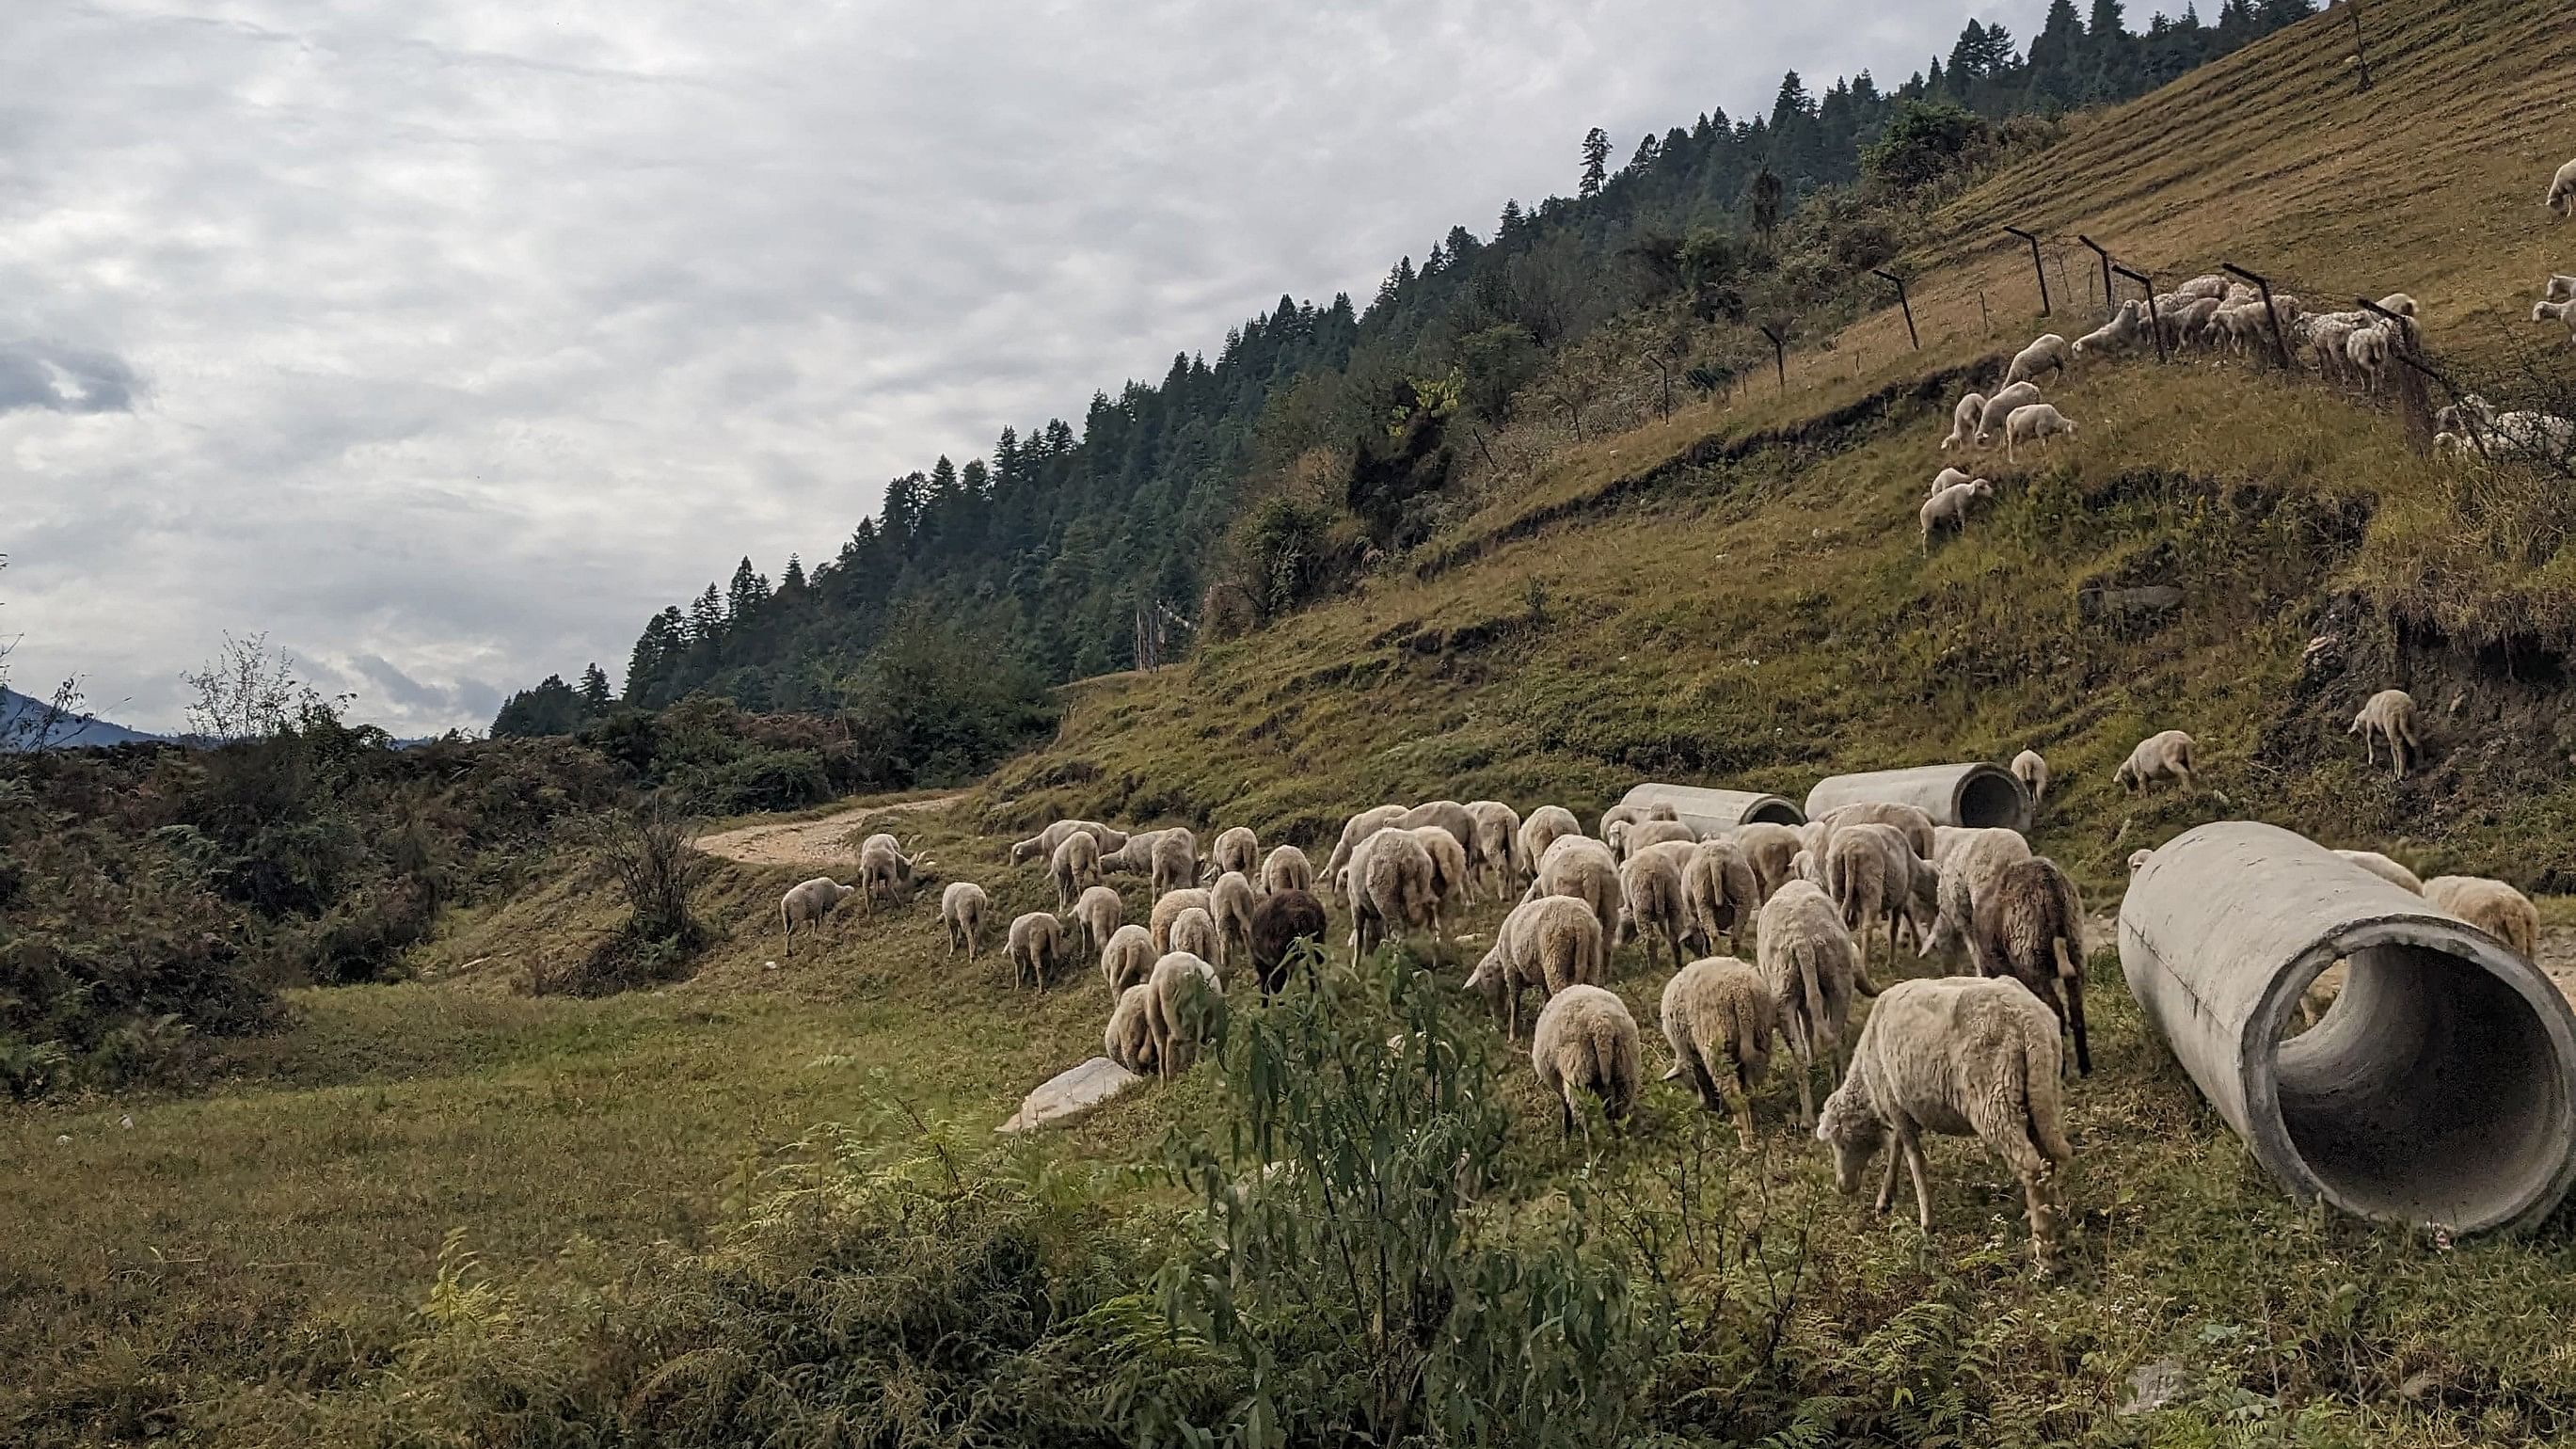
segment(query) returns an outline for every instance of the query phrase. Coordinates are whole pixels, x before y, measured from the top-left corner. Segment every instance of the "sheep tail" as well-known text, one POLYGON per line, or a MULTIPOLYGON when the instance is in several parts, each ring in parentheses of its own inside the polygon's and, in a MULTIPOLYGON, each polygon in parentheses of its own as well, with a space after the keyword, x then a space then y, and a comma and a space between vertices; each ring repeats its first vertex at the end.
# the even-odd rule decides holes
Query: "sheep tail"
POLYGON ((1802 940, 1794 949, 1808 1016, 1807 1035, 1811 1043, 1825 1039, 1828 1019, 1824 993, 1817 964, 1818 944, 1802 940))
POLYGON ((2025 1120, 2034 1146, 2054 1165, 2070 1161, 2074 1153, 2064 1133, 2060 1053, 2056 1030, 2052 1025, 2042 1038, 2033 1031, 2024 1031, 2018 1059, 2021 1079, 2019 1085, 2025 1120))

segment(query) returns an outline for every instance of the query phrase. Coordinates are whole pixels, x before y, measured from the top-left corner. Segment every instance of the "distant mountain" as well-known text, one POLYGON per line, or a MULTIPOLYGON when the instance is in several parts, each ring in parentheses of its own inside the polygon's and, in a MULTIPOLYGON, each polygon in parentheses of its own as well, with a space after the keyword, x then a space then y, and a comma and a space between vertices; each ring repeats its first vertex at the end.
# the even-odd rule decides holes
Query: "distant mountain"
POLYGON ((165 738, 134 730, 76 712, 55 721, 41 740, 33 737, 47 709, 46 703, 0 686, 0 749, 22 749, 106 746, 129 743, 160 741, 165 738))

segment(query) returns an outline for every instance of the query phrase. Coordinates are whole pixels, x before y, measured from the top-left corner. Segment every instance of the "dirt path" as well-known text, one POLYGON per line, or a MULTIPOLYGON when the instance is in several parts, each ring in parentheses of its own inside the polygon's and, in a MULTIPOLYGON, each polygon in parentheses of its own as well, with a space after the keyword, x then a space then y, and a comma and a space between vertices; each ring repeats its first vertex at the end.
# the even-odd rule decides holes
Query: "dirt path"
POLYGON ((846 837, 867 821, 930 810, 963 798, 963 791, 919 800, 856 808, 809 821, 752 825, 702 837, 696 842, 700 851, 751 865, 851 865, 856 854, 846 837))

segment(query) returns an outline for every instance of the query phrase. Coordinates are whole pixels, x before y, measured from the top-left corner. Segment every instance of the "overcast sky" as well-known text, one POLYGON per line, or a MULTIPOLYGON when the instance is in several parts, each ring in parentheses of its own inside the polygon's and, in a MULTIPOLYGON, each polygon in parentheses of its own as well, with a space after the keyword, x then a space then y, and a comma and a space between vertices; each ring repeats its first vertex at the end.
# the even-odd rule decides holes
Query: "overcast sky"
POLYGON ((1026 4, 755 0, 0 0, 0 552, 0 626, 24 691, 77 671, 96 709, 145 729, 181 724, 181 676, 233 632, 265 631, 364 717, 404 734, 487 724, 504 691, 599 660, 615 679, 644 619, 751 558, 774 577, 790 550, 827 558, 895 473, 985 451, 1001 426, 1078 416, 1091 393, 1203 349, 1282 294, 1366 297, 1400 253, 1419 257, 1454 222, 1488 235, 1502 200, 1570 190, 1584 128, 1606 125, 1623 159, 1643 130, 1766 109, 1784 68, 1812 85, 1864 68, 1893 85, 1946 49, 1970 12, 2030 36, 2043 0, 1722 0, 1026 4))

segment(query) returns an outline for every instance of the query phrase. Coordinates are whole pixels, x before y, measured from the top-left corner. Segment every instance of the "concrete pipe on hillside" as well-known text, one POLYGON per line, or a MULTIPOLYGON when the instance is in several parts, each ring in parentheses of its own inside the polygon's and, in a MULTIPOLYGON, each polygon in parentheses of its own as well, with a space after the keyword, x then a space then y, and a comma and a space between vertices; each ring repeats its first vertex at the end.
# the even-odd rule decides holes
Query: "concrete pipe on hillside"
POLYGON ((2155 851, 2131 880, 2120 918, 2120 952, 2127 986, 2194 1081, 2274 1178, 2292 1193, 2365 1217, 2469 1232, 2538 1223, 2576 1180, 2576 1020, 2562 994, 2534 966, 2481 932, 2295 833, 2251 821, 2201 825, 2155 851), (2282 1041, 2306 988, 2339 958, 2348 964, 2342 993, 2313 1028, 2282 1041))
POLYGON ((1795 804, 1782 797, 1765 793, 1650 783, 1636 785, 1621 798, 1622 806, 1671 805, 1681 821, 1703 836, 1757 822, 1803 825, 1806 818, 1795 804))
POLYGON ((1808 793, 1804 812, 1813 820, 1836 808, 1857 803, 1896 803, 1922 807, 1935 825, 1983 828, 2003 827, 2027 832, 2031 825, 2031 802, 2020 782, 2008 772, 1987 762, 1928 766, 1836 776, 1821 781, 1808 793))

